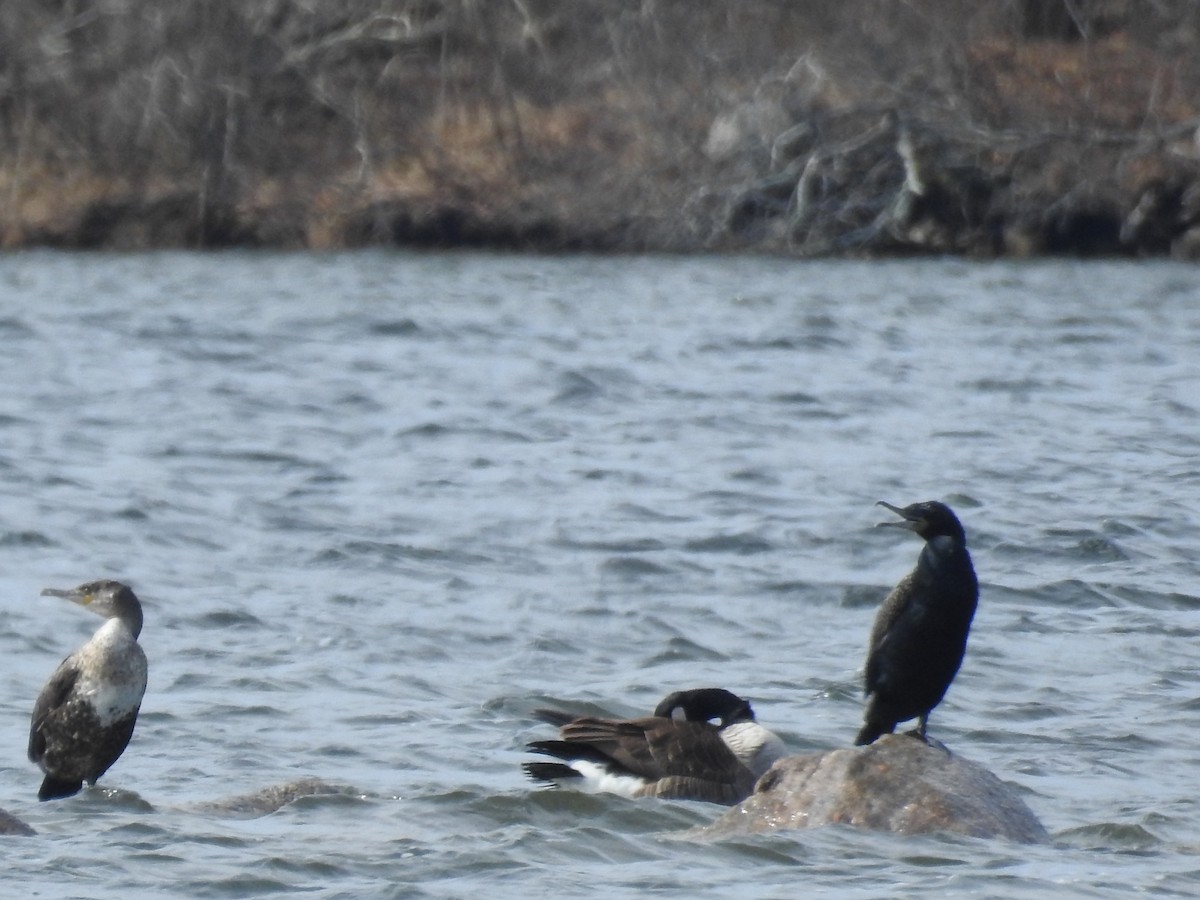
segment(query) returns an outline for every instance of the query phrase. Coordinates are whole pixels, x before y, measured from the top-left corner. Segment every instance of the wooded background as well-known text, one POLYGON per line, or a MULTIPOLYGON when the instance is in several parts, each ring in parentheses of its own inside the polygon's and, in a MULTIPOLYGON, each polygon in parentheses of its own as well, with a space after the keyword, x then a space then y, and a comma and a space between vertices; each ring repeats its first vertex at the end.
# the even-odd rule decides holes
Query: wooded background
POLYGON ((0 246, 330 246, 382 243, 628 250, 750 249, 771 252, 1190 253, 1200 215, 1197 179, 1200 88, 1200 5, 1191 0, 806 0, 349 0, 6 0, 0 7, 0 246))

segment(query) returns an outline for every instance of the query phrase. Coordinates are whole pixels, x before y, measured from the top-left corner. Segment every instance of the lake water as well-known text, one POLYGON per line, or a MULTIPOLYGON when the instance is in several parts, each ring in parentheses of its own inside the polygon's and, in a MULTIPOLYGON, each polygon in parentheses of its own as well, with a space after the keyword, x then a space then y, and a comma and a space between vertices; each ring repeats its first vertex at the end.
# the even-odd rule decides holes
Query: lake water
POLYGON ((1200 894, 1200 268, 1162 263, 799 262, 736 258, 576 258, 371 252, 339 255, 12 255, 0 257, 0 590, 6 614, 0 629, 0 804, 40 833, 3 839, 9 888, 42 897, 241 897, 822 896, 1120 897, 1200 894), (529 713, 544 704, 642 714, 671 689, 719 684, 744 695, 797 752, 848 745, 861 722, 860 671, 874 606, 915 561, 920 541, 874 524, 890 516, 873 503, 946 499, 963 519, 983 588, 966 660, 929 733, 1018 787, 1055 838, 1044 848, 942 836, 903 838, 838 828, 695 846, 668 835, 715 819, 720 807, 536 791, 520 773, 524 742, 549 734, 529 713), (66 801, 37 804, 38 771, 24 759, 29 711, 43 680, 100 620, 38 591, 105 576, 127 579, 145 603, 150 683, 132 745, 97 787, 66 801), (308 776, 347 787, 255 819, 207 810, 200 804, 308 776))

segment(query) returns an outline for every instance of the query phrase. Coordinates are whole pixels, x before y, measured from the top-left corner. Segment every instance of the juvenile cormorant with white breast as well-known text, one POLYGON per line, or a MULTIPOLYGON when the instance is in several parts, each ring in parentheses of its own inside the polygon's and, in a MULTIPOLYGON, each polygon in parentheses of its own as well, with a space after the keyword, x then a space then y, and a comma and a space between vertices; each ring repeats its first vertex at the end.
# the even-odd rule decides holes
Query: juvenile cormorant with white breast
POLYGON ((671 693, 656 708, 653 716, 630 719, 615 719, 592 716, 578 717, 556 710, 536 710, 537 717, 560 728, 558 740, 533 741, 528 750, 552 757, 559 761, 523 763, 527 776, 548 786, 637 797, 698 800, 732 805, 749 795, 757 779, 785 752, 781 739, 757 723, 749 703, 731 692, 716 687, 671 693))
POLYGON ((978 597, 978 583, 966 545, 964 529, 951 509, 941 502, 927 501, 900 508, 882 501, 878 503, 900 516, 904 521, 879 524, 910 529, 926 540, 914 569, 897 584, 879 608, 871 633, 865 672, 866 719, 856 738, 856 745, 870 744, 884 733, 891 733, 899 722, 919 717, 916 734, 924 740, 929 713, 941 701, 961 664, 978 597))
POLYGON ((42 801, 70 796, 81 790, 84 780, 93 785, 119 758, 131 738, 147 682, 147 659, 137 640, 144 620, 140 603, 128 585, 112 580, 99 580, 69 590, 45 589, 41 595, 64 597, 108 619, 91 638, 61 663, 39 694, 33 711, 28 748, 29 759, 46 773, 37 797, 42 801))

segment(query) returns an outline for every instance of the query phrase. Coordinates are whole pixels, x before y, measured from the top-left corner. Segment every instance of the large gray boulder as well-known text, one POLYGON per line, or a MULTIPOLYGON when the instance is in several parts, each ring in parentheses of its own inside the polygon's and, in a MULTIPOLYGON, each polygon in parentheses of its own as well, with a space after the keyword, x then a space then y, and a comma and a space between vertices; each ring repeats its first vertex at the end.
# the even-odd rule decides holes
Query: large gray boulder
POLYGON ((936 744, 928 744, 908 735, 886 735, 870 745, 783 758, 759 780, 752 795, 710 825, 693 830, 688 836, 710 840, 785 829, 801 829, 833 824, 842 824, 901 834, 945 832, 1030 843, 1048 840, 1047 831, 1017 793, 986 769, 936 744))

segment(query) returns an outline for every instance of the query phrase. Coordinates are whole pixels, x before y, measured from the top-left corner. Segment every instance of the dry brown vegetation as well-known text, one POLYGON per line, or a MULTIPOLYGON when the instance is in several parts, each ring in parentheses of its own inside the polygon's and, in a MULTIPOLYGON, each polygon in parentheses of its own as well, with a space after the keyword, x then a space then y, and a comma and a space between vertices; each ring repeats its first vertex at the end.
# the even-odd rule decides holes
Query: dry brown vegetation
POLYGON ((1200 230, 1200 5, 1188 0, 809 0, 348 0, 5 0, 0 13, 0 245, 103 247, 260 245, 323 247, 383 243, 598 249, 743 249, 798 253, 1194 253, 1200 230))

